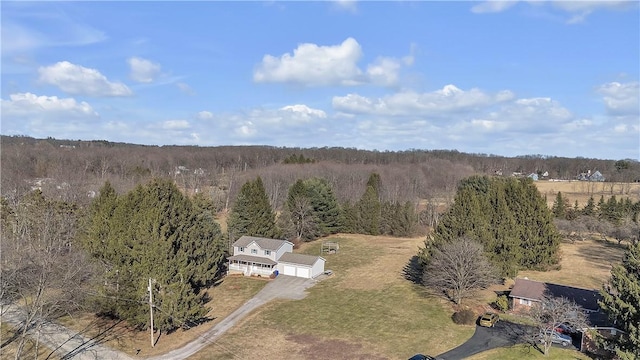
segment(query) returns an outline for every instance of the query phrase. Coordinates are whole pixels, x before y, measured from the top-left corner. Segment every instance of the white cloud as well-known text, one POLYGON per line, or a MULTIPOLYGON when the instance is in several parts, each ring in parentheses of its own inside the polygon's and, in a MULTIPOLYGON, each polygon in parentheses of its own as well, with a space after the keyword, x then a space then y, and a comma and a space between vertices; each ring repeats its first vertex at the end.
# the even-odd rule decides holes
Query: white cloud
POLYGON ((39 114, 61 114, 71 116, 80 116, 97 117, 98 113, 86 102, 78 102, 72 98, 59 98, 55 96, 38 96, 29 92, 21 93, 11 94, 9 100, 1 100, 3 117, 17 116, 39 114))
POLYGON ((301 44, 293 51, 293 55, 286 53, 279 57, 266 54, 254 72, 254 82, 274 82, 289 83, 307 86, 326 86, 333 85, 350 86, 368 84, 391 86, 397 84, 399 77, 399 72, 403 66, 411 66, 415 60, 413 55, 415 44, 411 48, 411 54, 400 59, 389 57, 378 57, 375 62, 368 65, 366 71, 361 70, 358 63, 362 56, 362 50, 360 45, 354 38, 348 38, 338 45, 324 46, 308 43, 301 44))
MULTIPOLYGON (((398 73, 402 65, 398 60, 386 57, 379 57, 375 63, 368 65, 367 70, 367 74, 372 83, 384 86, 390 86, 396 84, 398 81, 398 73)), ((405 61, 412 65, 413 62, 413 57, 408 57, 405 61)))
POLYGON ((448 85, 439 90, 425 93, 407 92, 402 92, 375 99, 371 99, 355 94, 350 94, 346 96, 333 98, 332 103, 335 110, 347 113, 353 113, 400 116, 430 115, 435 116, 453 112, 462 112, 485 107, 512 99, 514 95, 509 91, 502 91, 494 95, 486 93, 476 88, 466 91, 462 90, 453 85, 448 85))
POLYGON ((494 0, 490 1, 485 1, 475 5, 470 10, 475 13, 495 13, 504 11, 511 7, 517 3, 517 1, 509 1, 494 0))
POLYGON ((168 121, 164 121, 161 125, 161 128, 167 130, 182 130, 190 128, 190 123, 186 120, 166 120, 168 121))
POLYGON ((189 85, 183 82, 177 82, 176 85, 180 91, 190 96, 194 96, 196 93, 189 85))
POLYGON ((332 3, 334 7, 335 8, 339 10, 355 13, 357 12, 357 1, 355 0, 333 0, 332 3))
POLYGON ((612 82, 602 85, 597 88, 598 92, 603 95, 603 100, 608 113, 615 116, 638 115, 640 111, 640 87, 638 81, 626 83, 612 82))
POLYGON ((208 111, 201 111, 197 113, 196 118, 200 120, 208 120, 213 118, 213 113, 212 113, 208 111))
POLYGON ((293 55, 287 53, 278 58, 270 55, 264 55, 262 62, 254 73, 254 82, 288 82, 309 85, 329 85, 333 84, 350 85, 362 82, 361 71, 356 64, 362 55, 361 47, 355 39, 348 38, 339 45, 331 46, 319 46, 315 44, 307 43, 301 44, 294 50, 293 55))
MULTIPOLYGON (((604 9, 615 10, 625 10, 637 7, 637 2, 625 0, 599 0, 577 1, 561 1, 555 0, 551 1, 539 0, 525 1, 532 6, 544 6, 548 4, 554 9, 559 10, 570 15, 566 22, 569 24, 576 24, 584 22, 589 15, 595 11, 604 9)), ((485 13, 496 13, 505 11, 521 1, 517 0, 511 1, 492 0, 482 2, 472 6, 471 11, 478 14, 485 13)))
POLYGON ((38 68, 40 82, 56 86, 66 93, 99 97, 106 96, 129 96, 133 94, 131 90, 124 84, 119 82, 111 82, 97 70, 73 64, 67 61, 63 61, 49 66, 38 68))
POLYGON ((132 57, 127 60, 130 67, 130 77, 135 81, 143 83, 149 83, 153 82, 160 73, 161 69, 160 65, 149 60, 137 57, 132 57))
POLYGON ((295 116, 300 116, 304 118, 311 118, 315 117, 320 118, 326 118, 327 116, 325 112, 321 110, 311 108, 305 105, 291 105, 282 107, 280 110, 285 113, 290 112, 295 116))

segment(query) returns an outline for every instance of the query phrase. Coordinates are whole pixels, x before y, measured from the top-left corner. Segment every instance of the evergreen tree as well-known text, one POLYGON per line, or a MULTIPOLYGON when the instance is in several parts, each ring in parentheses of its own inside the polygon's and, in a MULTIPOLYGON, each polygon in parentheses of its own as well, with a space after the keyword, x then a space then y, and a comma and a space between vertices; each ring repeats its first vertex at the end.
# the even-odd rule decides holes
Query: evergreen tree
POLYGON ((595 201, 592 195, 590 197, 586 205, 585 206, 582 210, 582 214, 586 216, 593 216, 596 214, 596 210, 595 201))
POLYGON ((614 266, 611 271, 610 288, 606 288, 601 291, 602 299, 600 303, 601 308, 614 320, 617 326, 626 333, 619 337, 607 340, 615 346, 616 355, 621 359, 632 360, 640 359, 640 244, 639 242, 630 246, 626 253, 622 263, 614 266))
POLYGON ((230 214, 228 222, 229 240, 232 242, 244 235, 272 238, 277 238, 282 235, 276 224, 275 218, 275 214, 271 206, 262 181, 259 176, 255 181, 249 181, 242 186, 230 214))
POLYGON ((154 304, 157 309, 155 325, 160 329, 169 331, 179 327, 188 327, 203 317, 209 311, 203 305, 204 298, 199 289, 210 284, 219 274, 220 265, 224 260, 223 236, 211 213, 194 206, 188 198, 184 197, 172 182, 165 180, 154 180, 146 185, 140 185, 124 196, 118 197, 107 183, 91 208, 92 209, 83 242, 90 253, 104 269, 104 277, 100 284, 96 304, 97 310, 128 321, 135 327, 144 328, 149 325, 148 307, 144 304, 148 296, 148 280, 153 279, 154 304))
POLYGON ((558 192, 555 200, 554 201, 553 205, 551 210, 554 216, 555 217, 561 219, 565 219, 566 217, 567 206, 566 201, 562 196, 561 192, 558 192))
POLYGON ((460 182, 452 207, 443 216, 431 236, 429 236, 421 253, 421 257, 426 264, 434 249, 461 237, 466 237, 483 245, 489 259, 500 271, 502 276, 514 276, 520 268, 528 269, 541 268, 557 263, 560 237, 551 220, 551 214, 538 190, 530 179, 507 179, 473 176, 460 182))
POLYGON ((374 186, 368 186, 362 197, 359 201, 357 205, 360 221, 360 226, 362 230, 362 233, 372 235, 380 235, 380 230, 381 204, 374 186))

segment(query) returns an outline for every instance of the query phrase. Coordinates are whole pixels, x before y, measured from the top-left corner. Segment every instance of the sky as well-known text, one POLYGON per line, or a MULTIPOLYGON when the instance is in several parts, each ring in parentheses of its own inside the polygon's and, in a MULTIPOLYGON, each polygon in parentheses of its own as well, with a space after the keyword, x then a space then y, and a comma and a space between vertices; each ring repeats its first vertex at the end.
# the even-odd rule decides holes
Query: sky
POLYGON ((1 134, 76 140, 102 140, 150 145, 266 145, 282 147, 341 147, 385 151, 433 149, 508 156, 535 155, 640 160, 640 12, 639 1, 398 1, 238 2, 216 1, 186 2, 1 2, 1 134))

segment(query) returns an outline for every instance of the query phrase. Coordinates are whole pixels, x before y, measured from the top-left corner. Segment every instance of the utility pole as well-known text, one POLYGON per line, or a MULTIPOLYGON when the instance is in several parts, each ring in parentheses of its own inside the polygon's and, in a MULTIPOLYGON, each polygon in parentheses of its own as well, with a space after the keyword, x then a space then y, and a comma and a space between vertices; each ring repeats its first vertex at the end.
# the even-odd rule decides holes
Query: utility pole
POLYGON ((150 333, 151 347, 154 347, 154 332, 153 311, 153 303, 152 284, 152 280, 153 279, 149 278, 149 283, 148 287, 149 295, 150 317, 150 333))

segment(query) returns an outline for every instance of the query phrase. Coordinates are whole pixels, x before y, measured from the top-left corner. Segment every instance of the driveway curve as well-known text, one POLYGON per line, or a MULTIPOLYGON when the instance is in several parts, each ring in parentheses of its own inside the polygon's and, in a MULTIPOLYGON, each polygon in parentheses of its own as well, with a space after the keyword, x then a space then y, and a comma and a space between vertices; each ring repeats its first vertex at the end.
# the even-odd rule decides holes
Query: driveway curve
POLYGON ((307 295, 306 290, 315 284, 317 280, 294 277, 280 274, 277 278, 271 281, 259 292, 252 298, 216 325, 193 341, 179 348, 162 355, 146 358, 148 360, 174 360, 184 359, 194 354, 215 341, 222 335, 254 310, 272 300, 277 299, 292 299, 296 300, 303 299, 307 295))
POLYGON ((437 359, 448 360, 460 360, 481 352, 496 348, 513 346, 518 343, 526 342, 527 336, 534 328, 530 326, 522 325, 504 321, 499 321, 491 328, 476 326, 476 330, 474 334, 468 341, 457 347, 436 357, 437 359))

